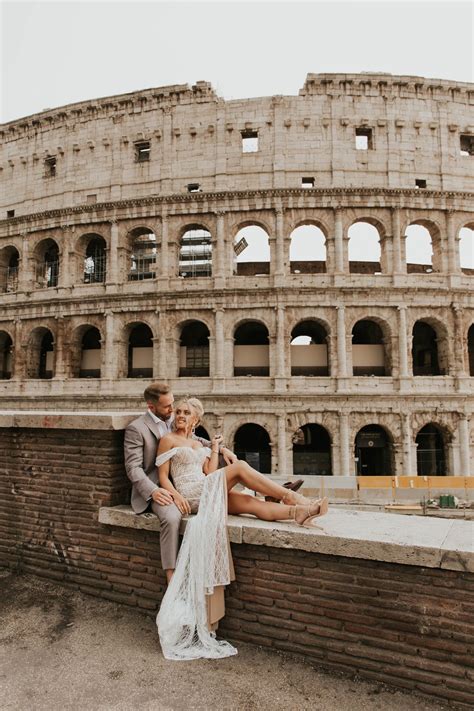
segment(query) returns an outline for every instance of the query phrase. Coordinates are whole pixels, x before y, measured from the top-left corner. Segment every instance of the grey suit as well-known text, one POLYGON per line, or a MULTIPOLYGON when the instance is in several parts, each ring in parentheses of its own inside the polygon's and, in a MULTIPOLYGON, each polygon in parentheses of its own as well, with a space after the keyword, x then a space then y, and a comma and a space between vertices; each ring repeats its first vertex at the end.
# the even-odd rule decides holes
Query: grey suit
POLYGON ((162 566, 164 570, 175 568, 179 542, 179 529, 181 518, 181 514, 174 503, 163 506, 158 504, 151 499, 152 492, 158 487, 157 468, 155 463, 159 441, 162 435, 158 426, 148 412, 129 424, 125 431, 124 446, 125 466, 127 475, 132 483, 131 505, 136 514, 144 512, 150 503, 153 511, 158 517, 160 521, 160 542, 162 566))

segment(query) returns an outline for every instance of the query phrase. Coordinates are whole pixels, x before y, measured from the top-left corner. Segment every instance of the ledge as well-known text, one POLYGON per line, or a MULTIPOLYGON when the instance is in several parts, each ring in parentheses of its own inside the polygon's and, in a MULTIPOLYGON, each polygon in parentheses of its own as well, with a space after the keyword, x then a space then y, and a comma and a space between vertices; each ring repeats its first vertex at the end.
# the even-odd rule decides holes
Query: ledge
MULTIPOLYGON (((290 523, 260 521, 246 516, 229 516, 228 523, 229 538, 232 543, 259 545, 277 548, 286 548, 328 555, 334 555, 400 564, 467 572, 474 573, 474 522, 431 518, 424 518, 360 511, 345 511, 332 509, 324 518, 315 522, 322 528, 309 530, 290 523)), ((103 524, 152 531, 160 531, 159 519, 152 513, 136 515, 128 505, 113 507, 102 507, 99 511, 99 522, 103 524)), ((184 532, 189 517, 184 517, 180 532, 184 532)))
POLYGON ((36 410, 15 411, 3 410, 0 414, 0 427, 7 428, 28 428, 102 430, 124 430, 131 421, 143 413, 143 410, 135 412, 112 412, 70 411, 50 410, 46 411, 36 410))

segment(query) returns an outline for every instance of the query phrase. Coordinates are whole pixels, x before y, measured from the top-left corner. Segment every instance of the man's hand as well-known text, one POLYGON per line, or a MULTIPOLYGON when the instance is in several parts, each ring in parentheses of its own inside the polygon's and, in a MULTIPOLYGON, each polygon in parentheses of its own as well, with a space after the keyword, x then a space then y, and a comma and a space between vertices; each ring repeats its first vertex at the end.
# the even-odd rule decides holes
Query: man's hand
POLYGON ((222 455, 227 465, 234 463, 238 460, 237 456, 232 451, 225 447, 221 447, 220 452, 222 455))
POLYGON ((170 492, 162 488, 158 488, 153 491, 152 496, 153 501, 154 501, 160 505, 168 505, 173 503, 173 498, 170 492))
POLYGON ((173 494, 173 498, 174 502, 182 515, 191 514, 191 508, 189 502, 180 494, 177 492, 173 494))

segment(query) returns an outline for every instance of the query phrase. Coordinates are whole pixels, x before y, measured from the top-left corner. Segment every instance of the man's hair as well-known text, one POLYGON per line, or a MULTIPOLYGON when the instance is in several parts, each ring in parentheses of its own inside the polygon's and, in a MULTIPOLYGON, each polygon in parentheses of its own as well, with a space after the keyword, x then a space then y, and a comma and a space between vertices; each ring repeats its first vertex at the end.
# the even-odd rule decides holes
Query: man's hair
POLYGON ((153 382, 145 389, 144 394, 144 398, 146 402, 150 402, 157 403, 161 395, 167 394, 171 392, 171 388, 167 383, 163 382, 153 382))

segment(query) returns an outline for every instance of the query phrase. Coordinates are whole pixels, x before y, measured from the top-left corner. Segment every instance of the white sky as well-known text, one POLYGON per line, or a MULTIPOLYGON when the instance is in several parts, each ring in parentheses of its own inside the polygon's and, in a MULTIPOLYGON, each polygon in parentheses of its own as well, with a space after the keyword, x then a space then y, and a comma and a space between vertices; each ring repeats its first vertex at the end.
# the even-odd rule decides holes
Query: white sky
MULTIPOLYGON (((348 1, 240 2, 221 0, 214 2, 163 2, 156 0, 131 2, 76 0, 0 0, 1 53, 0 120, 5 122, 68 103, 170 84, 194 83, 199 80, 209 81, 220 95, 227 99, 281 94, 297 95, 308 73, 378 71, 472 82, 474 78, 474 1, 444 2, 428 0, 409 2, 378 0, 371 2, 348 1)), ((423 250, 420 242, 416 261, 430 263, 429 245, 423 250)), ((466 260, 474 265, 473 242, 472 238, 465 244, 466 260)), ((246 250, 245 259, 250 259, 250 250, 246 250)))

